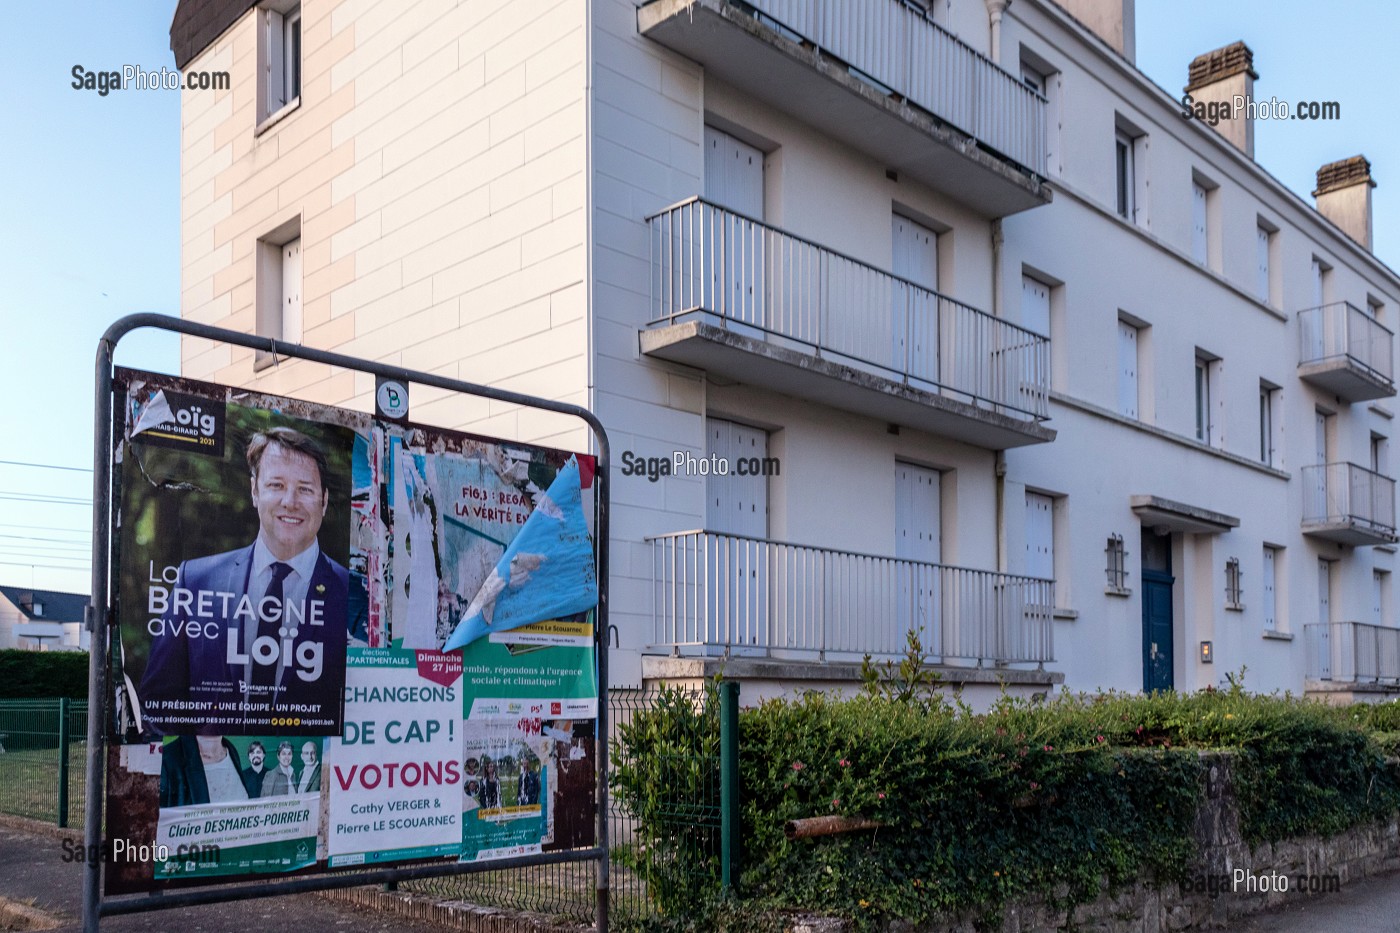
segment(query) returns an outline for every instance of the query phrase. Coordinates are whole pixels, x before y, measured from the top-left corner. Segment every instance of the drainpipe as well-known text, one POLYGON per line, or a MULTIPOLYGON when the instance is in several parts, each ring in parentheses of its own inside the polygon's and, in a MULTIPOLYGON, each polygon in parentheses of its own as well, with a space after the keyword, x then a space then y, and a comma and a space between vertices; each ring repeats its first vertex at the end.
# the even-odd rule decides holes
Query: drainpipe
MULTIPOLYGON (((996 566, 999 572, 1007 572, 1007 556, 1005 516, 1005 480, 1007 465, 1004 451, 996 451, 994 462, 995 490, 996 566)), ((1002 250, 1004 239, 1002 220, 998 218, 991 223, 992 272, 992 314, 1001 319, 1004 311, 1001 286, 1002 272, 1002 250)), ((1007 4, 1001 0, 989 0, 989 8, 996 2, 1000 7, 994 14, 994 36, 1000 19, 1000 11, 1007 4)))
POLYGON ((1000 64, 1000 48, 1001 44, 1000 37, 1001 23, 1004 12, 1009 6, 1012 0, 984 0, 989 14, 990 31, 989 42, 989 56, 994 63, 1000 64))
POLYGON ((1004 451, 996 451, 994 456, 995 490, 996 563, 997 570, 1004 573, 1008 572, 1005 517, 1005 480, 1007 465, 1004 451))

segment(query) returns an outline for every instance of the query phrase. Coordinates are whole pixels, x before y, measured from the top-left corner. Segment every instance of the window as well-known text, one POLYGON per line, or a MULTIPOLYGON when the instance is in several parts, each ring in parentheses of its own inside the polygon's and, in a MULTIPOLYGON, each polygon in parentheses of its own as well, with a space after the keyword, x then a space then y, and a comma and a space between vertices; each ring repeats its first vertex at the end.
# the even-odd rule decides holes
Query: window
POLYGON ((1384 304, 1380 299, 1368 295, 1366 302, 1366 312, 1370 318, 1379 322, 1383 323, 1383 318, 1384 304))
POLYGON ((1196 440, 1217 447, 1223 446, 1223 424, 1218 416, 1217 407, 1221 397, 1219 383, 1220 379, 1221 359, 1198 349, 1195 364, 1195 400, 1196 440))
POLYGON ((1022 309, 1021 322, 1023 327, 1045 336, 1050 336, 1051 306, 1051 285, 1031 276, 1023 274, 1022 291, 1022 309))
POLYGON ((1370 469, 1374 472, 1381 474, 1388 474, 1388 439, 1382 435, 1372 433, 1370 437, 1370 469))
POLYGON ((1193 181, 1192 188, 1192 257, 1198 264, 1207 265, 1209 249, 1209 235, 1207 219, 1207 205, 1208 191, 1199 181, 1193 181))
POLYGON ((1105 550, 1106 558, 1106 573, 1107 579, 1106 594, 1129 596, 1131 592, 1127 586, 1126 554, 1123 537, 1118 534, 1113 534, 1108 537, 1105 550))
POLYGON ((1282 563, 1281 548, 1265 545, 1263 549, 1262 585, 1263 619, 1265 631, 1280 631, 1278 612, 1278 600, 1276 592, 1276 579, 1282 563))
POLYGON ((1373 569, 1373 588, 1372 599, 1373 605, 1371 623, 1378 626, 1386 626, 1391 616, 1390 606, 1391 602, 1391 576, 1389 571, 1381 569, 1373 569))
MULTIPOLYGON (((302 261, 299 217, 275 231, 257 243, 257 290, 255 331, 258 335, 272 338, 280 342, 299 343, 303 342, 302 261)), ((255 359, 255 370, 273 364, 273 354, 258 350, 255 359)))
POLYGON ((1256 266, 1255 295, 1262 302, 1277 307, 1278 302, 1272 279, 1273 256, 1277 248, 1277 227, 1259 217, 1256 229, 1256 266))
POLYGON ((32 605, 32 616, 39 617, 43 616, 44 608, 44 603, 36 601, 32 605))
POLYGON ((282 2, 268 5, 259 10, 262 19, 259 40, 259 60, 258 121, 260 125, 285 109, 298 103, 301 91, 301 67, 302 53, 300 4, 282 2))
POLYGON ((1116 211, 1124 219, 1133 220, 1135 216, 1134 194, 1135 176, 1134 140, 1125 133, 1119 130, 1116 135, 1116 211))
POLYGON ((1315 256, 1311 259, 1311 265, 1312 307, 1320 307, 1327 303, 1331 290, 1331 266, 1315 256))
POLYGON ((1279 445, 1277 431, 1279 420, 1279 410, 1280 388, 1266 381, 1261 380, 1259 394, 1259 460, 1266 466, 1279 467, 1279 445))
POLYGON ((1225 609, 1235 611, 1242 611, 1244 607, 1242 595, 1242 575, 1239 558, 1232 557, 1227 560, 1225 570, 1225 609))
POLYGON ((1118 114, 1115 120, 1115 170, 1116 186, 1115 197, 1117 213, 1126 220, 1146 226, 1145 205, 1145 179, 1147 139, 1146 133, 1118 114))
POLYGON ((1140 329, 1134 322, 1120 318, 1118 322, 1118 410, 1120 414, 1135 420, 1140 418, 1140 384, 1139 379, 1141 344, 1140 346, 1140 329))
POLYGON ((1025 575, 1054 581, 1054 606, 1063 608, 1069 606, 1070 590, 1066 563, 1070 551, 1066 515, 1067 498, 1026 490, 1025 530, 1026 550, 1025 575))
POLYGON ((1192 256, 1197 263, 1218 272, 1221 268, 1221 242, 1219 234, 1220 220, 1220 189, 1218 184, 1200 173, 1192 171, 1192 256))
POLYGON ((1061 106, 1062 76, 1057 66, 1023 45, 1021 49, 1021 76, 1024 84, 1046 98, 1046 163, 1044 171, 1050 175, 1060 175, 1060 136, 1062 123, 1061 106))

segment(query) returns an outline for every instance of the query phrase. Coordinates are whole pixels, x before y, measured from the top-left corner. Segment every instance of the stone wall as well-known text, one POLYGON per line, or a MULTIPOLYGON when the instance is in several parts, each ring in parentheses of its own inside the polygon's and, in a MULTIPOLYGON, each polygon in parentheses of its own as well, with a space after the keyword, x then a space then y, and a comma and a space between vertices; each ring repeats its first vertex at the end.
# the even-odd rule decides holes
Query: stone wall
MULTIPOLYGON (((1030 898, 1007 905, 1000 933, 1048 933, 1068 928, 1083 933, 1153 933, 1221 927, 1238 918, 1302 898, 1318 897, 1369 876, 1400 870, 1400 812, 1381 823, 1366 824, 1329 838, 1303 837, 1250 848, 1242 838, 1234 790, 1233 756, 1227 753, 1202 753, 1203 801, 1192 830, 1199 847, 1199 857, 1188 878, 1181 883, 1159 884, 1142 881, 1070 910, 1057 909, 1041 898, 1030 898)), ((922 933, 977 933, 977 917, 968 915, 916 928, 922 933)), ((795 933, 835 933, 849 928, 844 922, 814 917, 795 921, 789 928, 795 933)), ((908 924, 890 927, 911 933, 916 929, 908 924)))

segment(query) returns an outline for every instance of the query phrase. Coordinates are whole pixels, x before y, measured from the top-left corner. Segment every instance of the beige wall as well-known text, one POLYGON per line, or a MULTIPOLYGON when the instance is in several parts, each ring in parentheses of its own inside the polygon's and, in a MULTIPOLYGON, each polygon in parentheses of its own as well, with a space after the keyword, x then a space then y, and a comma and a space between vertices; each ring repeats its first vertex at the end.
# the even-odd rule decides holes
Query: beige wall
MULTIPOLYGON (((587 405, 588 374, 585 273, 584 10, 579 3, 536 0, 465 6, 430 0, 411 8, 353 0, 307 0, 303 4, 303 85, 300 107, 256 133, 257 9, 246 14, 188 67, 231 71, 233 87, 225 92, 186 92, 182 104, 183 316, 247 332, 255 329, 256 241, 289 220, 302 223, 304 344, 587 405)), ((373 378, 292 361, 255 373, 252 352, 186 338, 182 363, 185 375, 360 407, 369 406, 373 378)), ((482 432, 579 448, 588 442, 577 422, 421 389, 412 400, 415 418, 482 432)))

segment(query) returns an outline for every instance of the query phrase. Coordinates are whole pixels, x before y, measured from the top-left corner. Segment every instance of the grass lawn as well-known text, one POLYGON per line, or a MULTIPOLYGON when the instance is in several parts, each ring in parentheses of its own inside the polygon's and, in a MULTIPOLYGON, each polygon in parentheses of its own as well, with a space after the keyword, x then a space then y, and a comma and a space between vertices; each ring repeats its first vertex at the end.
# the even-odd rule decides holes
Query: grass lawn
MULTIPOLYGON (((0 754, 0 811, 52 823, 57 819, 58 795, 57 785, 59 766, 57 749, 8 751, 0 754)), ((69 751, 69 825, 76 827, 82 824, 85 794, 86 742, 78 742, 71 745, 69 751)))

